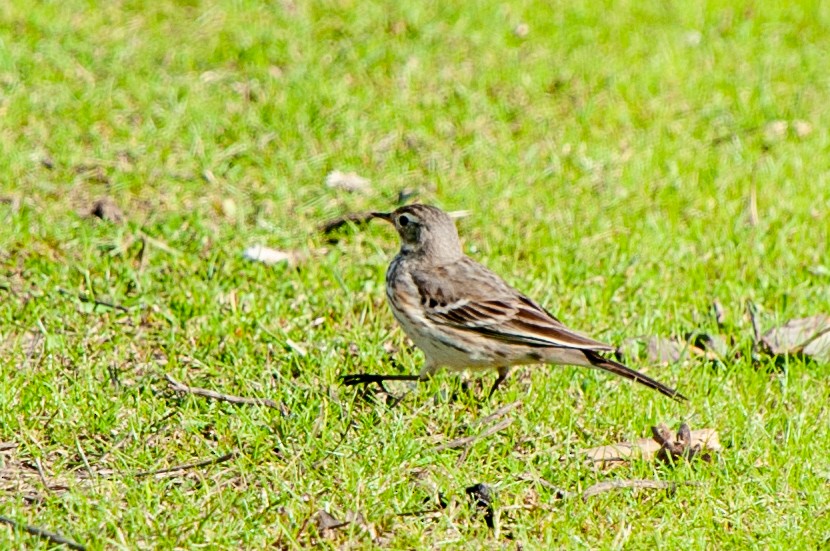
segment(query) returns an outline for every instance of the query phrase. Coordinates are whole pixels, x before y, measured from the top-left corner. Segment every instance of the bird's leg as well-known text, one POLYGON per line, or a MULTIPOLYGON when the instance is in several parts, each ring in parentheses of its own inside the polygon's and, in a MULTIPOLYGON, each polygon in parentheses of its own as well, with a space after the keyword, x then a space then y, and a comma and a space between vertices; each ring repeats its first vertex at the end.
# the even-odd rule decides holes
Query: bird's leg
POLYGON ((341 383, 346 386, 352 386, 362 384, 366 384, 377 383, 385 391, 383 384, 384 381, 394 380, 399 381, 419 381, 423 379, 416 375, 393 375, 371 374, 363 373, 361 374, 345 375, 341 377, 341 383))
POLYGON ((388 391, 384 384, 384 381, 392 380, 405 381, 419 381, 422 379, 418 376, 410 375, 392 375, 370 374, 363 373, 363 374, 346 375, 341 377, 341 383, 346 386, 352 386, 362 384, 370 384, 374 383, 378 385, 382 392, 393 399, 390 407, 393 408, 407 395, 409 391, 398 397, 388 391))
POLYGON ((498 370, 498 375, 492 386, 488 395, 488 398, 492 397, 492 396, 497 389, 506 379, 510 371, 510 367, 499 367, 498 370))

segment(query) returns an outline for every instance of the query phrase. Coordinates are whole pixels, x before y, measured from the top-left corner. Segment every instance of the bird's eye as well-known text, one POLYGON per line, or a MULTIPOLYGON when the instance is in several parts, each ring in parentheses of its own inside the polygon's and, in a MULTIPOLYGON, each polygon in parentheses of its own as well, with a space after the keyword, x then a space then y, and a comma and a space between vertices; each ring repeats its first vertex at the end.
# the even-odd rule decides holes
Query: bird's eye
POLYGON ((410 222, 411 221, 409 217, 405 215, 401 215, 398 220, 400 226, 402 227, 406 227, 410 222))

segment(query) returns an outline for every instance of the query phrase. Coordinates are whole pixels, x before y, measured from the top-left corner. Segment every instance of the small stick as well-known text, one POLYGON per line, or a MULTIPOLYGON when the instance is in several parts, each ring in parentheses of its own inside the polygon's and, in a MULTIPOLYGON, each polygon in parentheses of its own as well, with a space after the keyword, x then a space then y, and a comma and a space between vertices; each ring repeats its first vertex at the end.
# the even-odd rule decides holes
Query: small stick
POLYGON ((90 477, 90 479, 95 479, 95 476, 88 461, 87 457, 82 447, 78 438, 76 436, 76 447, 78 451, 86 470, 90 477))
POLYGON ((45 489, 49 493, 53 492, 46 479, 46 477, 43 469, 42 464, 39 458, 35 458, 35 464, 36 468, 42 483, 45 489))
POLYGON ((147 244, 152 245, 166 252, 175 256, 179 256, 183 254, 182 252, 175 249, 170 246, 164 242, 149 235, 142 230, 138 230, 138 234, 147 244))
POLYGON ((725 321, 725 314, 722 305, 718 299, 714 299, 712 303, 712 308, 715 318, 718 327, 723 328, 725 321))
POLYGON ((141 477, 178 472, 201 467, 218 464, 234 459, 237 455, 237 451, 233 451, 221 456, 196 462, 150 471, 141 471, 133 474, 134 477, 141 477))
POLYGON ((0 516, 0 522, 21 530, 38 537, 46 539, 57 545, 64 545, 76 551, 86 551, 86 547, 59 534, 51 532, 35 526, 19 523, 5 516, 0 516))
POLYGON ((522 406, 522 401, 516 401, 514 402, 503 406, 492 413, 482 418, 475 420, 470 426, 476 426, 483 425, 502 417, 506 414, 513 410, 522 406))
MULTIPOLYGON (((582 498, 584 502, 589 498, 605 492, 617 489, 631 488, 646 489, 666 489, 670 491, 674 491, 679 484, 674 482, 669 482, 657 480, 612 480, 598 483, 590 487, 582 493, 582 498)), ((687 481, 684 485, 697 485, 687 481)))
POLYGON ((324 234, 328 234, 350 223, 358 225, 368 223, 373 217, 372 213, 368 212, 363 212, 359 213, 350 213, 345 215, 328 221, 320 226, 320 231, 324 234))
POLYGON ((760 344, 761 337, 761 333, 759 325, 756 317, 757 315, 757 310, 755 304, 751 300, 747 300, 746 304, 746 308, 752 325, 755 344, 756 345, 760 344))
POLYGON ((235 404, 250 405, 262 405, 273 408, 279 409, 279 404, 275 401, 270 399, 250 398, 226 394, 206 389, 184 385, 176 380, 170 374, 165 374, 166 379, 174 391, 187 394, 191 394, 217 400, 235 404))
POLYGON ((94 304, 96 306, 101 306, 117 310, 128 313, 129 309, 119 304, 107 301, 99 300, 81 293, 74 294, 64 289, 58 289, 58 292, 66 296, 73 296, 79 299, 81 302, 94 304))
POLYGON ((488 428, 477 435, 459 438, 437 446, 433 451, 437 452, 447 449, 453 449, 467 446, 480 439, 485 438, 505 429, 514 422, 514 418, 507 418, 488 428))
POLYGON ((520 474, 517 478, 520 480, 539 484, 547 489, 555 492, 555 498, 562 499, 569 496, 568 492, 558 487, 541 477, 528 472, 520 474))

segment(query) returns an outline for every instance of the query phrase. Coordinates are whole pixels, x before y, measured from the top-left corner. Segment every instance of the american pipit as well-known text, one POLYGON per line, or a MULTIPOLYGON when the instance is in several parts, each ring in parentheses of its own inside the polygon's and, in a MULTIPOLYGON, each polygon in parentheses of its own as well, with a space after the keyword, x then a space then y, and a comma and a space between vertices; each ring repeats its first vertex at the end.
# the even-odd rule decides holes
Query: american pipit
POLYGON ((497 370, 498 376, 490 391, 491 395, 505 379, 513 366, 532 364, 558 364, 599 368, 637 382, 677 400, 687 399, 673 389, 616 361, 604 357, 599 353, 613 351, 612 347, 569 329, 547 310, 509 285, 493 272, 464 254, 454 222, 445 212, 433 206, 414 204, 402 207, 391 213, 373 213, 374 217, 388 221, 394 225, 401 239, 401 249, 388 268, 386 275, 386 294, 393 313, 405 332, 424 353, 426 361, 419 375, 394 375, 360 374, 343 376, 343 384, 381 383, 386 380, 424 380, 441 368, 452 370, 497 370))

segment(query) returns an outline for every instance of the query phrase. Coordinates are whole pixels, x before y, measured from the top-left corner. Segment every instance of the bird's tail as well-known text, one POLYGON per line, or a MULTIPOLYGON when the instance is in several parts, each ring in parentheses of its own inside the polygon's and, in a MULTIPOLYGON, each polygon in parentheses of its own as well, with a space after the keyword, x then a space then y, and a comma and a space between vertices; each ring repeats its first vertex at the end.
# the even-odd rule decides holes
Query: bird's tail
POLYGON ((591 350, 582 350, 592 366, 615 374, 627 379, 634 381, 659 392, 662 394, 680 402, 688 399, 675 390, 645 375, 611 359, 606 358, 591 350))

